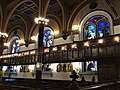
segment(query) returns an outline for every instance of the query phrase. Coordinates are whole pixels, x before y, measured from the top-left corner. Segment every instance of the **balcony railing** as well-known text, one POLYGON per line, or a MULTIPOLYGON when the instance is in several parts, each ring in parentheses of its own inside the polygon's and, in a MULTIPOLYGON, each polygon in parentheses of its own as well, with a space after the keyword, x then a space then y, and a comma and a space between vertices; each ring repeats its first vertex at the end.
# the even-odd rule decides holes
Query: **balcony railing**
MULTIPOLYGON (((120 39, 120 35, 114 35, 107 37, 103 38, 99 38, 92 40, 88 40, 76 42, 71 43, 62 45, 59 45, 47 48, 44 48, 44 54, 43 63, 56 62, 61 62, 76 61, 93 60, 98 58, 111 57, 116 57, 120 55, 120 39)), ((25 51, 13 54, 5 54, 1 56, 0 57, 0 64, 3 65, 8 65, 25 64, 32 64, 37 62, 37 50, 35 49, 33 50, 25 51)))

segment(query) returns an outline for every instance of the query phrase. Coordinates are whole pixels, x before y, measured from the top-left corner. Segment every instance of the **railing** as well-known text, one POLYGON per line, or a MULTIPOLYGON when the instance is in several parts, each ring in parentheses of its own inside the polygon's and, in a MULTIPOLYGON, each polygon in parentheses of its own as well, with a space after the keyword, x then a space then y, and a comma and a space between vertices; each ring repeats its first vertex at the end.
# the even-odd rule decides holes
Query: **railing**
MULTIPOLYGON (((87 59, 92 60, 96 59, 97 58, 112 57, 116 56, 115 57, 119 56, 120 52, 119 47, 120 49, 120 35, 113 35, 108 37, 102 38, 98 38, 93 40, 89 40, 76 42, 71 43, 62 45, 55 46, 47 48, 44 48, 44 57, 43 61, 44 63, 51 62, 60 62, 77 61, 82 61, 87 59)), ((7 54, 0 56, 0 64, 5 65, 5 64, 8 65, 25 64, 32 64, 37 62, 37 51, 36 49, 34 50, 25 51, 13 54, 7 54)))
POLYGON ((28 50, 30 51, 25 51, 13 54, 7 54, 0 56, 0 60, 1 58, 0 63, 3 65, 9 65, 12 64, 10 65, 24 64, 31 64, 36 63, 36 59, 37 55, 36 52, 38 51, 34 50, 28 50))

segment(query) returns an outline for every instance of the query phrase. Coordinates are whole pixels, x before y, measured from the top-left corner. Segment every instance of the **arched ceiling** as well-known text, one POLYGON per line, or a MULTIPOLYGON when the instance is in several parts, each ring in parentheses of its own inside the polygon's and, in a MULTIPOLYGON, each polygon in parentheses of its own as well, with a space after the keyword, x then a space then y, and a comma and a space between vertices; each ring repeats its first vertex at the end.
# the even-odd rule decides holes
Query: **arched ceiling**
MULTIPOLYGON (((47 18, 49 18, 55 20, 56 20, 54 17, 58 18, 56 19, 58 20, 55 22, 61 21, 57 24, 60 25, 61 25, 59 29, 61 30, 61 33, 64 29, 64 24, 68 22, 69 16, 77 5, 78 4, 84 0, 50 0, 49 5, 47 11, 47 18), (69 12, 68 12, 66 17, 65 13, 67 9, 67 12, 69 9, 69 12), (63 19, 66 18, 66 20, 63 19)), ((29 22, 29 25, 34 23, 34 18, 38 16, 38 0, 26 0, 28 1, 24 2, 17 7, 12 14, 12 15, 9 20, 7 27, 7 31, 8 33, 9 29, 13 27, 13 25, 23 25, 23 21, 22 19, 19 19, 18 21, 18 16, 22 17, 24 20, 24 22, 25 20, 24 25, 26 21, 27 25, 29 22), (13 18, 13 15, 19 15, 17 16, 13 18), (21 22, 22 24, 20 24, 21 22)), ((17 0, 7 0, 9 1, 7 3, 9 6, 15 3, 15 1, 17 2, 17 0)), ((25 31, 27 29, 28 31, 28 27, 26 29, 25 27, 25 31)), ((66 30, 68 29, 66 28, 65 28, 66 30)))
MULTIPOLYGON (((34 18, 38 16, 38 5, 39 0, 0 0, 0 4, 2 8, 3 14, 3 19, 4 17, 1 27, 2 29, 5 25, 3 24, 7 24, 6 30, 4 30, 7 34, 14 26, 18 26, 24 28, 24 35, 26 39, 30 39, 30 35, 33 35, 30 32, 33 32, 34 34, 33 30, 31 31, 31 27, 32 29, 34 25, 35 26, 34 18), (8 23, 6 23, 7 21, 6 19, 8 15, 10 16, 8 20, 8 23), (11 11, 13 13, 10 15, 11 11), (16 7, 15 9, 13 8, 16 7), (14 9, 13 11, 11 10, 14 9)), ((47 12, 46 17, 49 19, 51 19, 57 23, 59 28, 58 29, 60 30, 60 34, 62 34, 63 29, 64 30, 68 31, 70 29, 69 26, 70 25, 72 25, 72 21, 73 21, 76 14, 77 14, 78 10, 80 10, 84 7, 89 4, 89 6, 92 2, 96 2, 99 0, 50 0, 49 5, 47 9, 47 12)), ((116 20, 120 18, 120 10, 119 8, 120 4, 120 0, 103 0, 101 1, 105 1, 110 8, 112 12, 116 18, 113 18, 116 20)), ((101 9, 99 6, 97 9, 101 9)), ((90 10, 94 10, 96 9, 92 9, 90 10)), ((85 12, 84 10, 83 14, 85 12)), ((88 9, 90 9, 89 7, 88 9)))

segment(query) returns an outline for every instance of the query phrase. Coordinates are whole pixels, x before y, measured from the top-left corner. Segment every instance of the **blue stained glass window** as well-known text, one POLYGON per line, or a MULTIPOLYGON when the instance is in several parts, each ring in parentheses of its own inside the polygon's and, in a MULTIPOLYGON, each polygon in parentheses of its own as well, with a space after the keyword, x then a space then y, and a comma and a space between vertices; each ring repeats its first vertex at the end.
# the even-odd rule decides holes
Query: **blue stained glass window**
POLYGON ((94 39, 96 37, 102 37, 110 35, 110 25, 107 18, 103 16, 95 16, 93 17, 92 17, 87 21, 85 26, 84 29, 84 39, 94 39))
POLYGON ((85 39, 94 39, 95 37, 95 26, 92 24, 88 24, 85 29, 85 39))
POLYGON ((102 16, 96 16, 92 18, 88 21, 91 22, 95 23, 102 18, 104 17, 102 16))
POLYGON ((54 43, 54 35, 53 31, 49 28, 44 31, 44 35, 43 39, 44 45, 45 47, 49 47, 53 45, 54 43))
POLYGON ((19 41, 20 40, 17 39, 13 40, 13 41, 11 45, 11 53, 15 53, 20 51, 20 46, 19 41))
POLYGON ((108 22, 106 21, 100 21, 98 24, 98 37, 102 37, 110 35, 110 26, 108 22))

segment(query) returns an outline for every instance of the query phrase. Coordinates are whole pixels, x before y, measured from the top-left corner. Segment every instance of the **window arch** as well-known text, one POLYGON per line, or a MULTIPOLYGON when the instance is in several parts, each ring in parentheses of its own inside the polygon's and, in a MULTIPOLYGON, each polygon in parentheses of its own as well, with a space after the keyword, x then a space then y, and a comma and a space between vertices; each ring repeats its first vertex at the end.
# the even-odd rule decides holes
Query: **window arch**
MULTIPOLYGON (((44 34, 43 39, 44 47, 49 47, 54 45, 54 32, 52 28, 48 26, 44 27, 44 29, 43 36, 44 34)), ((37 47, 38 47, 37 44, 38 46, 38 41, 37 41, 36 46, 37 47)), ((37 35, 37 40, 38 40, 38 33, 37 35)))
POLYGON ((10 40, 10 44, 9 51, 11 53, 16 53, 20 51, 20 39, 16 36, 14 37, 10 40))
POLYGON ((85 24, 84 30, 84 34, 82 35, 84 35, 84 39, 94 39, 96 37, 102 37, 110 35, 110 25, 108 20, 105 16, 99 15, 98 16, 94 16, 89 19, 85 24))
POLYGON ((84 17, 81 22, 79 28, 79 35, 80 41, 81 41, 85 39, 86 39, 85 36, 85 30, 87 26, 89 23, 93 23, 95 26, 95 38, 100 37, 104 37, 104 35, 106 36, 109 35, 113 35, 114 34, 113 25, 113 21, 109 13, 106 12, 101 10, 99 10, 91 12, 84 17), (101 33, 103 28, 103 30, 106 29, 107 34, 102 35, 104 34, 101 33), (102 26, 103 27, 101 27, 100 21, 102 24, 103 20, 104 22, 102 26), (99 30, 100 27, 102 28, 100 29, 99 30))
POLYGON ((110 27, 109 22, 105 20, 106 21, 102 21, 102 20, 97 24, 98 36, 98 37, 102 37, 110 35, 110 27))
POLYGON ((54 34, 53 30, 49 27, 45 27, 44 30, 44 34, 43 38, 44 46, 47 47, 53 46, 54 42, 54 34))
POLYGON ((94 39, 95 37, 95 25, 91 23, 89 24, 87 24, 84 29, 84 38, 87 39, 94 39))
POLYGON ((20 51, 20 48, 19 41, 20 40, 16 39, 12 42, 11 49, 11 53, 15 53, 20 51))

